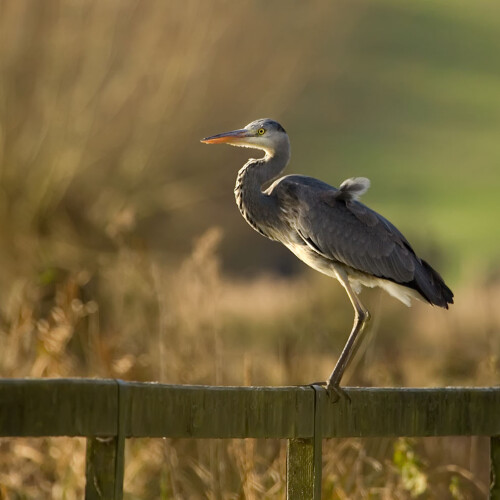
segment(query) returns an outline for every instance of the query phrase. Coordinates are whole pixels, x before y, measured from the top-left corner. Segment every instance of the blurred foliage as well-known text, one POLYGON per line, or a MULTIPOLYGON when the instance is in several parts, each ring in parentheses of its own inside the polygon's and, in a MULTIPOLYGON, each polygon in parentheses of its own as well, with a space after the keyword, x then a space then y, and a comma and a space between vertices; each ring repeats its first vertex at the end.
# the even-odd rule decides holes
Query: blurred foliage
MULTIPOLYGON (((262 18, 252 37, 241 38, 241 27, 247 18, 257 19, 260 5, 248 3, 221 15, 208 3, 189 1, 175 6, 166 2, 107 1, 103 2, 32 1, 2 2, 0 57, 2 68, 0 84, 1 191, 0 224, 2 231, 2 254, 23 265, 95 263, 95 252, 115 252, 119 243, 146 245, 169 256, 186 252, 192 237, 212 223, 221 207, 221 192, 231 197, 234 171, 216 167, 216 156, 209 165, 199 140, 210 129, 226 126, 213 118, 221 115, 219 105, 230 89, 240 88, 239 99, 226 102, 224 107, 241 107, 236 116, 252 116, 256 102, 274 103, 272 113, 285 106, 301 92, 306 80, 302 67, 311 55, 319 37, 305 40, 297 52, 292 31, 280 33, 272 30, 272 15, 262 18)), ((321 19, 322 9, 313 11, 297 3, 297 10, 280 14, 284 23, 311 25, 321 19)))
MULTIPOLYGON (((222 273, 218 248, 221 232, 214 228, 199 238, 192 251, 179 266, 170 267, 157 263, 149 254, 124 248, 98 272, 67 272, 54 268, 31 280, 17 281, 3 307, 0 341, 3 347, 0 363, 1 376, 95 376, 133 380, 156 380, 169 383, 240 385, 276 385, 299 384, 317 379, 329 373, 348 332, 353 315, 342 290, 325 277, 314 274, 292 280, 267 276, 252 280, 237 280, 222 273)), ((491 384, 498 377, 500 313, 495 305, 500 298, 500 285, 456 290, 469 304, 448 314, 419 302, 410 310, 374 290, 362 296, 375 318, 364 345, 365 350, 347 374, 346 384, 419 386, 491 384)), ((461 437, 396 442, 394 451, 393 439, 343 439, 324 443, 324 487, 326 498, 411 498, 425 474, 428 488, 423 498, 483 498, 487 488, 489 455, 486 437, 461 437)), ((126 498, 283 498, 285 485, 285 444, 275 441, 202 440, 130 440, 127 445, 125 480, 126 498)), ((0 486, 5 491, 4 498, 80 498, 84 484, 84 445, 81 439, 4 439, 0 440, 0 486), (68 456, 73 456, 74 467, 68 469, 68 456)))
MULTIPOLYGON (((352 312, 342 289, 327 278, 308 272, 289 252, 257 235, 241 219, 231 194, 237 169, 246 161, 249 151, 203 146, 198 139, 267 116, 280 120, 291 136, 293 155, 289 171, 317 176, 337 186, 345 177, 365 175, 373 180, 365 201, 397 224, 422 254, 451 279, 458 303, 448 313, 417 303, 411 310, 371 289, 362 295, 374 318, 365 348, 346 382, 367 385, 407 385, 494 384, 498 377, 500 338, 499 234, 496 218, 500 208, 498 167, 500 121, 498 3, 456 1, 452 6, 429 0, 404 5, 392 0, 377 2, 279 2, 275 0, 244 2, 186 0, 181 3, 128 0, 0 0, 0 307, 1 377, 94 376, 179 383, 236 384, 301 384, 327 375, 352 323, 352 312)), ((132 440, 127 446, 126 492, 129 498, 283 498, 285 457, 283 442, 233 441, 132 440)), ((333 440, 324 447, 324 487, 327 498, 409 498, 412 490, 403 479, 403 469, 413 464, 427 479, 426 498, 478 498, 486 492, 488 455, 484 438, 421 439, 395 458, 393 440, 333 440), (422 456, 425 470, 411 460, 422 456)), ((83 490, 84 441, 59 439, 0 440, 0 498, 80 498, 83 490)))
POLYGON ((402 482, 404 489, 410 493, 412 497, 418 497, 428 490, 427 477, 423 469, 423 465, 414 450, 409 440, 401 438, 395 442, 393 460, 394 464, 400 473, 402 482))
POLYGON ((426 1, 404 6, 390 2, 316 2, 314 8, 296 1, 291 9, 283 9, 280 2, 249 2, 236 7, 226 1, 213 5, 191 0, 179 5, 153 0, 143 3, 133 0, 100 2, 47 0, 0 1, 0 197, 1 257, 26 266, 96 261, 95 252, 115 251, 118 243, 145 245, 174 260, 187 252, 192 238, 214 223, 228 229, 223 252, 225 266, 241 272, 267 267, 286 273, 301 266, 284 250, 250 233, 239 217, 231 195, 235 174, 249 152, 205 147, 198 138, 242 125, 260 116, 270 116, 282 122, 290 133, 294 154, 290 170, 315 175, 337 185, 347 176, 367 175, 374 183, 365 201, 396 222, 426 256, 435 258, 451 274, 468 277, 472 271, 486 272, 498 266, 499 232, 492 230, 498 210, 500 112, 498 50, 498 5, 493 2, 456 2, 452 10, 436 2, 426 1), (250 259, 248 240, 256 258, 250 259))

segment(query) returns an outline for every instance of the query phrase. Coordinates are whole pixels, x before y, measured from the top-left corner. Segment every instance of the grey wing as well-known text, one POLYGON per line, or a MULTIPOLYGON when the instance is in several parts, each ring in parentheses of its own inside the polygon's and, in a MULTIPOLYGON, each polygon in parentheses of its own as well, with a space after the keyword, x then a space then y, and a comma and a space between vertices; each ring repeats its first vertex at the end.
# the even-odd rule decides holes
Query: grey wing
POLYGON ((418 259, 404 236, 388 220, 354 199, 349 199, 343 192, 315 179, 301 176, 287 176, 274 186, 273 192, 286 210, 289 225, 308 246, 326 258, 339 262, 362 272, 399 283, 407 283, 413 280, 418 259))

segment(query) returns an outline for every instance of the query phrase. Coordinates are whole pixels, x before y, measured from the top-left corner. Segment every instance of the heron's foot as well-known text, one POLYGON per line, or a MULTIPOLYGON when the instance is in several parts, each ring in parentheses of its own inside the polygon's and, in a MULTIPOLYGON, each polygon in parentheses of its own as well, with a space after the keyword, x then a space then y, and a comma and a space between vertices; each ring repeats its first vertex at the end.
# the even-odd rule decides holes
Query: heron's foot
POLYGON ((347 392, 341 387, 337 384, 331 383, 331 381, 327 381, 326 386, 326 391, 329 399, 331 403, 337 403, 341 398, 345 398, 351 404, 351 399, 347 392))
POLYGON ((312 386, 317 385, 322 386, 326 386, 325 388, 329 399, 331 403, 337 403, 341 398, 345 398, 350 404, 351 399, 347 392, 337 384, 335 384, 329 380, 330 381, 325 381, 317 382, 310 384, 312 386))
POLYGON ((327 384, 327 382, 323 381, 317 381, 319 382, 315 382, 308 384, 308 385, 312 387, 313 386, 319 385, 320 386, 326 386, 327 384))

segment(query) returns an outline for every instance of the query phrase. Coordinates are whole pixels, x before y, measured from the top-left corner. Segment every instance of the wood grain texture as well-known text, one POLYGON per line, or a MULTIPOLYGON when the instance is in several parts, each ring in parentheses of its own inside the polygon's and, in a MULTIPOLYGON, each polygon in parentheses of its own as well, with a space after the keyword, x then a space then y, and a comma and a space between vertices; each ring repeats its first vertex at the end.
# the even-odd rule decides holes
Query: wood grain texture
POLYGON ((490 440, 490 452, 491 464, 490 471, 491 475, 490 494, 490 500, 500 500, 500 436, 493 436, 490 440))
POLYGON ((120 479, 116 474, 116 466, 118 451, 118 436, 104 438, 87 438, 86 463, 86 475, 85 500, 119 500, 115 495, 116 483, 120 479))
POLYGON ((322 468, 322 446, 321 421, 317 410, 322 407, 326 394, 323 388, 319 386, 313 386, 314 394, 315 398, 314 403, 315 407, 314 424, 314 437, 307 439, 289 439, 287 445, 287 499, 293 500, 297 499, 302 500, 321 500, 322 468))
POLYGON ((426 389, 383 388, 346 388, 350 401, 346 397, 332 405, 321 387, 317 388, 319 406, 315 411, 315 391, 311 386, 295 387, 227 387, 166 385, 151 383, 130 383, 112 380, 64 379, 12 379, 0 381, 0 436, 117 436, 119 421, 125 437, 258 438, 313 438, 316 418, 324 438, 337 437, 483 435, 488 436, 500 435, 500 388, 448 388, 426 389))
POLYGON ((314 438, 304 439, 299 438, 297 439, 289 439, 287 443, 287 500, 310 500, 314 498, 314 488, 315 484, 314 469, 314 438))
POLYGON ((327 399, 319 411, 321 416, 323 437, 433 436, 483 435, 487 436, 500 435, 500 388, 460 388, 451 388, 422 389, 392 388, 346 388, 350 401, 345 398, 332 405, 327 399))
POLYGON ((68 379, 0 379, 0 436, 36 437, 41 436, 109 436, 117 434, 118 393, 116 380, 68 379))
POLYGON ((132 384, 128 384, 129 397, 127 409, 129 416, 126 434, 130 436, 157 436, 207 438, 243 438, 247 437, 264 438, 277 438, 312 437, 314 429, 314 391, 309 387, 247 387, 163 386, 156 384, 132 384))
POLYGON ((321 386, 283 387, 228 387, 164 385, 152 383, 131 383, 117 380, 61 379, 0 379, 0 436, 88 436, 86 499, 111 498, 119 500, 123 497, 124 446, 126 437, 243 438, 285 438, 289 440, 287 456, 288 498, 298 499, 305 498, 319 499, 321 495, 321 446, 323 438, 343 437, 491 435, 491 462, 492 480, 490 498, 500 499, 500 388, 446 388, 424 389, 386 388, 344 388, 348 396, 332 404, 321 386))

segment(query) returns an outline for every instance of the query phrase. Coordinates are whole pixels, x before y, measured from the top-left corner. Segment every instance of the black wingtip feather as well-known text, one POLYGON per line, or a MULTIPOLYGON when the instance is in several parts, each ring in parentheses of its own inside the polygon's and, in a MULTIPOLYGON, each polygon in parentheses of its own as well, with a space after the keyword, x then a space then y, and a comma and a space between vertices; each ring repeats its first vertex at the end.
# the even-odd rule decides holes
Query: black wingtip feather
POLYGON ((445 283, 440 274, 436 271, 424 260, 420 260, 421 266, 415 273, 415 288, 429 303, 443 308, 448 309, 448 305, 454 303, 454 295, 450 288, 445 283))

